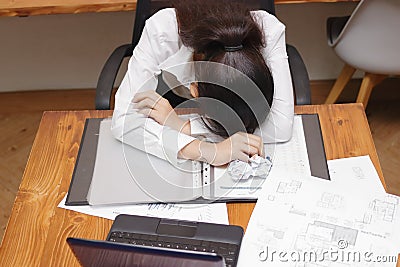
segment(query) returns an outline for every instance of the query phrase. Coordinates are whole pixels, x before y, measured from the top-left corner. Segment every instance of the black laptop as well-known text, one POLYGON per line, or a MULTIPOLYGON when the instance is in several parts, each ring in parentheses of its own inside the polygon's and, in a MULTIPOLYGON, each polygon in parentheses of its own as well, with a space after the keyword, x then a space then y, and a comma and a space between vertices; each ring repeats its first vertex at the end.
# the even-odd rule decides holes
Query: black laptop
POLYGON ((129 215, 118 215, 115 220, 107 237, 107 241, 99 241, 74 238, 68 238, 67 241, 74 254, 82 266, 134 266, 140 267, 157 266, 161 267, 168 266, 186 266, 211 267, 236 266, 244 230, 239 226, 207 223, 129 215))

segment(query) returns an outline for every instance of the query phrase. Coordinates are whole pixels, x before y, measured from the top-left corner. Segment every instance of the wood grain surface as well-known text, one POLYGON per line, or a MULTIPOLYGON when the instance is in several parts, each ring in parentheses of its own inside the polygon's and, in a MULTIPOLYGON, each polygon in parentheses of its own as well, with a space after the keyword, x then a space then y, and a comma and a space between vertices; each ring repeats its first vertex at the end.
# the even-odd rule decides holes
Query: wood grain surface
POLYGON ((130 11, 136 9, 136 0, 129 1, 125 0, 93 0, 89 1, 75 0, 64 1, 64 0, 7 0, 3 1, 0 1, 0 16, 26 16, 37 15, 60 14, 72 14, 88 12, 97 12, 120 11, 130 11))
MULTIPOLYGON (((120 11, 131 11, 136 9, 136 0, 126 1, 128 0, 93 0, 89 1, 77 0, 71 0, 67 1, 63 0, 5 0, 0 2, 0 16, 27 16, 36 15, 59 14, 71 14, 87 12, 97 12, 120 11)), ((356 2, 360 0, 275 0, 276 4, 321 2, 356 2)))
MULTIPOLYGON (((68 190, 86 118, 106 117, 111 115, 111 111, 64 111, 62 112, 45 112, 42 118, 13 208, 9 223, 0 250, 0 266, 78 266, 77 262, 73 256, 65 241, 67 237, 77 237, 93 239, 105 239, 113 221, 58 208, 57 206, 68 190)), ((342 105, 325 105, 296 107, 296 113, 319 113, 326 152, 328 159, 364 155, 370 155, 373 162, 382 180, 384 180, 362 104, 344 104, 342 105)), ((246 227, 252 211, 254 207, 253 203, 240 204, 234 203, 228 205, 228 211, 230 223, 246 227)))
POLYGON ((77 155, 86 117, 104 117, 111 115, 111 111, 81 111, 79 112, 45 112, 32 148, 31 152, 13 208, 0 251, 1 266, 73 266, 78 264, 67 247, 65 240, 67 236, 85 236, 96 239, 104 239, 111 225, 111 221, 56 208, 68 190, 69 184, 77 155))

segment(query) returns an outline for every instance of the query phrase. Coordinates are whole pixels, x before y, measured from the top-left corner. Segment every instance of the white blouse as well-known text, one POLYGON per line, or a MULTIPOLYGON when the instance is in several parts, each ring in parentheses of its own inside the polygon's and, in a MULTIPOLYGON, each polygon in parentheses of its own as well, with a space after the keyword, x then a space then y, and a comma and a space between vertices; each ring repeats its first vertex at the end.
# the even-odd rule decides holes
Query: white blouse
MULTIPOLYGON (((159 124, 151 118, 147 118, 134 109, 131 102, 135 94, 140 91, 157 90, 157 76, 166 69, 177 77, 179 81, 183 84, 190 80, 193 75, 190 70, 173 72, 173 66, 192 61, 193 55, 193 50, 183 45, 179 37, 175 9, 168 8, 159 11, 147 20, 139 42, 135 48, 129 62, 126 74, 115 96, 115 106, 112 123, 112 131, 115 138, 127 144, 163 159, 169 160, 172 164, 177 162, 177 155, 180 150, 195 139, 195 137, 186 135, 168 127, 159 124)), ((281 142, 288 141, 291 137, 294 112, 294 102, 291 78, 286 50, 285 33, 285 26, 274 16, 264 11, 252 11, 251 14, 263 31, 265 40, 265 47, 261 50, 265 61, 271 72, 274 83, 274 89, 273 102, 268 116, 254 134, 262 136, 264 143, 281 142)), ((191 120, 191 133, 195 135, 206 129, 196 120, 191 120)))

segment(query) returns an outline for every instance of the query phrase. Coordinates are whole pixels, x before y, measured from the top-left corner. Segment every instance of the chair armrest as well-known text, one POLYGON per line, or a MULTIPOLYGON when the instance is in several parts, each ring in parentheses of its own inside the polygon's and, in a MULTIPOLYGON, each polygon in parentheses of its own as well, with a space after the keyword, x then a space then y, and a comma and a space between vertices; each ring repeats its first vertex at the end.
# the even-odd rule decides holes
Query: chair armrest
POLYGON ((122 62, 124 58, 132 55, 133 49, 133 44, 127 44, 116 48, 107 60, 103 68, 99 77, 96 89, 95 107, 99 110, 104 109, 108 110, 110 107, 111 96, 115 80, 119 69, 122 62))
POLYGON ((296 101, 296 105, 307 105, 311 104, 311 100, 310 85, 308 73, 304 63, 299 53, 296 48, 292 46, 287 44, 287 51, 289 62, 290 71, 292 78, 292 82, 296 101))
POLYGON ((334 46, 338 37, 342 31, 347 22, 350 17, 351 16, 346 16, 342 17, 331 17, 327 19, 327 35, 328 43, 330 46, 334 46))

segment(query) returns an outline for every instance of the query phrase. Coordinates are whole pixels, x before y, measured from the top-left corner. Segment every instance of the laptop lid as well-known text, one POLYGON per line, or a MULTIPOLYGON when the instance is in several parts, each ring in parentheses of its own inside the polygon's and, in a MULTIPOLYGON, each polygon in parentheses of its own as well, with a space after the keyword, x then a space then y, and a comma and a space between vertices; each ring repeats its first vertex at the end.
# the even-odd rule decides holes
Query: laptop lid
POLYGON ((127 266, 144 267, 168 267, 172 266, 181 267, 187 266, 198 267, 221 267, 225 266, 224 260, 221 256, 211 253, 184 251, 170 249, 139 246, 116 243, 105 241, 100 241, 72 238, 66 238, 68 243, 75 256, 83 267, 89 267, 94 266, 98 267, 105 266, 118 266, 123 267, 127 266))

